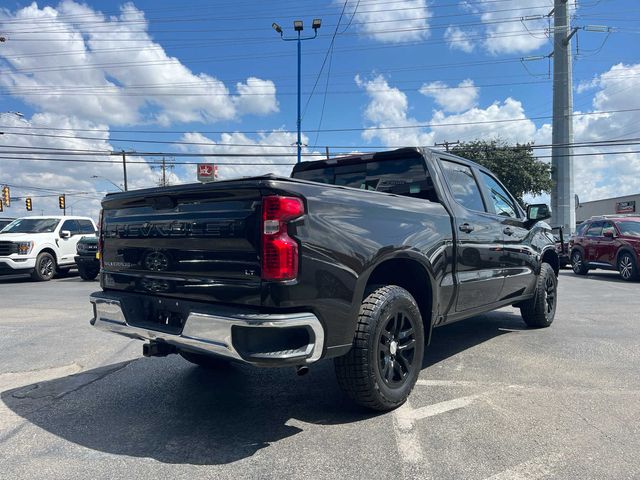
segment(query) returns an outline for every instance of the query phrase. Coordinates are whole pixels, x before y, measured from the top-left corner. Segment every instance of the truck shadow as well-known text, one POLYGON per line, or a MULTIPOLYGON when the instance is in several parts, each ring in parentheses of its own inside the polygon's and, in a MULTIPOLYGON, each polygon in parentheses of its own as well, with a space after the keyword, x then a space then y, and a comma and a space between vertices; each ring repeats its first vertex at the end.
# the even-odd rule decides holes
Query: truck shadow
MULTIPOLYGON (((292 369, 259 369, 238 365, 221 370, 209 371, 193 366, 176 356, 166 358, 140 359, 114 364, 51 380, 8 390, 0 394, 5 405, 20 417, 54 435, 84 447, 110 454, 152 458, 164 463, 204 465, 226 464, 250 457, 263 448, 306 430, 369 420, 376 414, 353 405, 339 390, 330 361, 319 362, 305 377, 298 377, 292 369)), ((514 313, 497 312, 435 330, 432 346, 427 348, 426 367, 522 325, 514 313)))

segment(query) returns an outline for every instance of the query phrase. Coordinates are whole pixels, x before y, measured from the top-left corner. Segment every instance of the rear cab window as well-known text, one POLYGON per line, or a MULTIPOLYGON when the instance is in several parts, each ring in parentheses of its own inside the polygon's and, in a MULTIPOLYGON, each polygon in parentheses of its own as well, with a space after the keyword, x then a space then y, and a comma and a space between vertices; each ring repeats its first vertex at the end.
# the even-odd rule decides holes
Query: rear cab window
POLYGON ((345 160, 346 164, 341 163, 334 165, 320 163, 318 168, 312 168, 293 169, 292 178, 367 190, 377 191, 423 199, 435 202, 439 202, 433 183, 422 156, 414 152, 403 156, 396 156, 387 158, 375 156, 373 159, 359 158, 345 160))

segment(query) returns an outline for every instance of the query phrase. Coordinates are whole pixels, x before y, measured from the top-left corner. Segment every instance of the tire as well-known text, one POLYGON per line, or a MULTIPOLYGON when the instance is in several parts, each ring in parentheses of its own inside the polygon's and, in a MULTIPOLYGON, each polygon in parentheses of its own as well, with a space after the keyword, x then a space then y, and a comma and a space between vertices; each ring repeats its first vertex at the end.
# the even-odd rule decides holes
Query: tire
POLYGON ((42 252, 37 256, 36 263, 35 267, 31 275, 32 280, 37 281, 48 281, 52 279, 56 272, 56 263, 55 259, 51 254, 46 252, 42 252))
POLYGON ((207 355, 184 351, 180 351, 179 354, 186 360, 191 363, 207 369, 224 369, 230 367, 230 361, 217 357, 207 355))
POLYGON ((573 270, 575 274, 580 275, 586 275, 589 270, 586 266, 584 262, 584 258, 580 250, 574 250, 571 255, 571 265, 573 270))
POLYGON ((391 285, 377 288, 365 298, 361 305, 352 349, 345 355, 334 359, 335 370, 340 387, 355 403, 374 410, 385 411, 396 408, 404 403, 415 385, 422 366, 424 350, 424 330, 422 318, 418 307, 412 295, 401 287, 391 285))
POLYGON ((529 328, 542 328, 549 327, 552 323, 554 319, 557 305, 557 278, 553 269, 549 264, 543 263, 539 274, 536 281, 535 293, 533 298, 522 303, 520 307, 522 318, 529 328))
POLYGON ((632 254, 628 252, 623 252, 618 256, 617 266, 619 273, 623 280, 628 281, 632 281, 638 279, 638 271, 637 267, 636 262, 632 254))
POLYGON ((91 268, 78 266, 78 270, 80 277, 84 280, 90 281, 95 279, 97 276, 99 272, 99 270, 95 268, 91 268))

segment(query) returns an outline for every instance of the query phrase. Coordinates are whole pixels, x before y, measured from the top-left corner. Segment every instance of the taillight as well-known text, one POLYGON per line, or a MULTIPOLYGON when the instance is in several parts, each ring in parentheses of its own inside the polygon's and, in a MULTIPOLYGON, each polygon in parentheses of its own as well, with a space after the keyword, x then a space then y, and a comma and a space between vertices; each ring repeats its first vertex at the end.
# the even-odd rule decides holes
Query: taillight
POLYGON ((100 266, 101 270, 104 266, 103 251, 103 241, 102 230, 103 212, 102 208, 99 215, 98 230, 97 236, 98 234, 98 250, 96 256, 100 261, 100 266))
POLYGON ((263 197, 262 236, 262 278, 266 280, 274 280, 279 281, 296 279, 298 272, 298 243, 287 234, 287 223, 305 214, 303 201, 297 197, 274 196, 263 197))

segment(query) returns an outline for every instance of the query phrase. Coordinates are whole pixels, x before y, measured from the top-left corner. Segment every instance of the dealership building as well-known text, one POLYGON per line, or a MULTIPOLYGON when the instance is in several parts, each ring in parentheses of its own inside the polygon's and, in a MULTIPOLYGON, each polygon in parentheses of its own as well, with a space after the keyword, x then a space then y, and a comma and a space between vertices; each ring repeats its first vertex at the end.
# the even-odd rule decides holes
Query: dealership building
POLYGON ((639 213, 637 209, 640 204, 640 193, 634 195, 630 195, 599 200, 581 203, 576 210, 576 222, 580 223, 588 219, 592 216, 601 215, 630 214, 634 214, 639 213))

